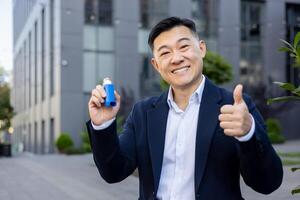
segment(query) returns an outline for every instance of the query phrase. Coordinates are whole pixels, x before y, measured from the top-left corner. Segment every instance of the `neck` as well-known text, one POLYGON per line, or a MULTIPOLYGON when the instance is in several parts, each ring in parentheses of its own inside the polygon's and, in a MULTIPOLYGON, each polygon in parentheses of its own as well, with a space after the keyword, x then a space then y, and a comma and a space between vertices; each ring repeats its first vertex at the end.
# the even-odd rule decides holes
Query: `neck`
POLYGON ((189 101, 189 100, 191 96, 199 86, 201 83, 203 78, 201 74, 201 76, 200 78, 197 82, 190 86, 186 87, 172 87, 172 92, 174 100, 177 105, 181 110, 185 110, 188 105, 189 101))

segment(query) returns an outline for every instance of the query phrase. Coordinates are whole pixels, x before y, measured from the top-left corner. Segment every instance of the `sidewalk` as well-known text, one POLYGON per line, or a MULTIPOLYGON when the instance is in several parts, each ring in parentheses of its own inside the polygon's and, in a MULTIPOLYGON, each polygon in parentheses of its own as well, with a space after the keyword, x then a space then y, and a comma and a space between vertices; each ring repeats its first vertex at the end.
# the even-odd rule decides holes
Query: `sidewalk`
POLYGON ((98 200, 114 200, 121 199, 128 200, 137 199, 138 193, 138 180, 134 177, 130 177, 121 183, 110 185, 106 183, 101 179, 97 170, 93 162, 91 154, 87 155, 74 156, 54 155, 33 155, 28 153, 12 158, 0 158, 0 199, 19 200, 85 200, 89 199, 98 200))
POLYGON ((286 142, 282 144, 278 144, 274 145, 273 146, 277 152, 285 152, 283 153, 290 152, 300 152, 300 140, 293 140, 291 141, 286 141, 286 142))
MULTIPOLYGON (((23 200, 85 200, 89 199, 98 200, 132 200, 138 198, 138 179, 132 175, 122 182, 112 185, 105 183, 99 175, 92 158, 92 154, 75 156, 55 155, 34 155, 29 153, 25 153, 18 156, 10 158, 0 158, 0 199, 23 200)), ((300 195, 291 195, 291 189, 300 184, 300 172, 291 172, 289 167, 284 167, 284 178, 282 186, 276 191, 270 195, 262 195, 255 192, 241 181, 241 186, 243 197, 247 200, 289 200, 300 199, 300 195)), ((281 152, 300 151, 300 141, 288 142, 282 145, 275 145, 274 147, 281 152)))

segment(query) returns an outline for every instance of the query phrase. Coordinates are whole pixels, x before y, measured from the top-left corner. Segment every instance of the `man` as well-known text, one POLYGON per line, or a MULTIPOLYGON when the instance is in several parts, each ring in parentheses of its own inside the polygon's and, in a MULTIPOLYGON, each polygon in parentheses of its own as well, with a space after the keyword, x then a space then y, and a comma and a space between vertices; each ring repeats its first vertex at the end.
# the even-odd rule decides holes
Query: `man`
POLYGON ((242 95, 242 85, 236 85, 233 94, 216 86, 206 77, 202 75, 203 61, 206 51, 205 43, 198 38, 194 23, 190 20, 172 17, 161 21, 151 31, 148 41, 153 53, 152 64, 164 80, 170 84, 169 91, 164 93, 159 97, 153 97, 142 101, 135 104, 125 124, 123 133, 118 137, 116 131, 116 123, 115 118, 120 107, 120 97, 116 91, 117 106, 110 108, 104 107, 103 103, 106 95, 102 86, 98 84, 93 91, 88 105, 91 120, 87 124, 95 162, 101 175, 107 182, 112 183, 121 181, 127 177, 137 168, 139 172, 140 199, 184 200, 197 199, 229 200, 242 199, 240 188, 240 173, 248 186, 261 193, 268 194, 277 189, 281 184, 283 175, 281 162, 268 140, 263 120, 255 106, 247 96, 242 95))

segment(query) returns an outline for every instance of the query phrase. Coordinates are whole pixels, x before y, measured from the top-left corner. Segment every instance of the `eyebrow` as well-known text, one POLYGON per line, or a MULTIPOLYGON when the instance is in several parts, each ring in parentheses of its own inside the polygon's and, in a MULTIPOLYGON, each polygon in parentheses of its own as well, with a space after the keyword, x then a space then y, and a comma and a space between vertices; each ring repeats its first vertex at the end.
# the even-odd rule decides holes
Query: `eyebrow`
MULTIPOLYGON (((186 41, 190 41, 190 38, 184 37, 182 38, 180 38, 177 42, 177 43, 183 41, 188 40, 186 41)), ((168 48, 168 46, 167 45, 163 45, 159 47, 157 51, 159 52, 160 50, 164 48, 168 48)))

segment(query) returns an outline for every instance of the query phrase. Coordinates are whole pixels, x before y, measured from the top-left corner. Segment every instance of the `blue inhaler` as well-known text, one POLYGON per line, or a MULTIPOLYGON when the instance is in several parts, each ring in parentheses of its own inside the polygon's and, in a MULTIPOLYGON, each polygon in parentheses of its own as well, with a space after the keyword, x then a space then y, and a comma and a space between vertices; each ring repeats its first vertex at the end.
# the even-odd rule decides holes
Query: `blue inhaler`
POLYGON ((114 85, 113 85, 111 80, 108 78, 104 78, 103 81, 103 86, 105 90, 106 94, 106 96, 104 104, 107 108, 108 107, 115 106, 116 105, 116 101, 114 93, 114 85))

